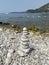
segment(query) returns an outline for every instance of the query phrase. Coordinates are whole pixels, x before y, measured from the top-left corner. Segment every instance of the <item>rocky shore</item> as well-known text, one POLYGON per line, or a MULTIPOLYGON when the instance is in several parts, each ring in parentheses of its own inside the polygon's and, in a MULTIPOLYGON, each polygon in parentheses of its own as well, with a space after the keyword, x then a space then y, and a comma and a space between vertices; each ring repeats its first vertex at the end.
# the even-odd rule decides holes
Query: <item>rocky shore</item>
POLYGON ((40 35, 31 33, 33 34, 30 34, 29 32, 29 46, 31 49, 28 55, 23 57, 20 56, 17 51, 20 49, 18 49, 21 44, 20 45, 20 40, 22 35, 22 31, 21 33, 17 32, 19 31, 13 30, 8 29, 4 30, 1 28, 0 29, 0 65, 49 65, 49 35, 44 34, 40 35))

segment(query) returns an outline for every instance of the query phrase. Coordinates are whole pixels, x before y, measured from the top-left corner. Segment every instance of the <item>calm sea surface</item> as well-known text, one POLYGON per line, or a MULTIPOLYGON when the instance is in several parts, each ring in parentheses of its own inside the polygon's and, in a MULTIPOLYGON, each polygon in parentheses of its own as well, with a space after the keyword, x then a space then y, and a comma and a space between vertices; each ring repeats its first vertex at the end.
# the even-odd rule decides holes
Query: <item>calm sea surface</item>
POLYGON ((49 29, 49 13, 11 13, 7 14, 0 14, 0 21, 6 22, 4 21, 6 21, 12 24, 15 24, 23 26, 30 26, 34 25, 45 29, 49 29))

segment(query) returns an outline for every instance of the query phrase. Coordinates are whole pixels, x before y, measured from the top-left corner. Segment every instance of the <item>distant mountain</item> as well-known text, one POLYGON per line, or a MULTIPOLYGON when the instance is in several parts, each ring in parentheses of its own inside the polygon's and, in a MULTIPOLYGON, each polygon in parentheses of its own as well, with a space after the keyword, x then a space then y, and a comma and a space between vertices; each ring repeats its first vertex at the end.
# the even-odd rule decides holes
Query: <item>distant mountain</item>
POLYGON ((22 13, 26 13, 24 12, 11 12, 7 14, 13 14, 22 13))
POLYGON ((17 14, 19 12, 10 12, 7 14, 17 14))
POLYGON ((25 11, 28 13, 36 13, 45 12, 49 12, 49 3, 45 5, 43 5, 43 6, 39 8, 34 10, 32 9, 25 11))
POLYGON ((49 12, 49 3, 48 3, 44 5, 39 8, 34 10, 35 9, 30 9, 26 11, 22 12, 11 12, 7 14, 12 14, 23 13, 38 13, 45 12, 49 12))

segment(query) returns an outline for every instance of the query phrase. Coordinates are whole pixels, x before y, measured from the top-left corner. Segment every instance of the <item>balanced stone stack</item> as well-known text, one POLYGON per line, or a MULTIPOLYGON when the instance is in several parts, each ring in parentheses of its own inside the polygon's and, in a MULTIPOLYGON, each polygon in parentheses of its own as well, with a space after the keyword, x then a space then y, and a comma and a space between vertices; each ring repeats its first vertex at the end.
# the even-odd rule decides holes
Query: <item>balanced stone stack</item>
POLYGON ((20 45, 19 48, 18 53, 20 56, 24 56, 28 55, 29 51, 30 51, 29 42, 28 32, 26 27, 24 27, 23 30, 22 36, 20 41, 20 45))
POLYGON ((14 51, 13 49, 9 49, 6 60, 5 61, 5 65, 9 65, 10 64, 12 60, 12 56, 14 51))

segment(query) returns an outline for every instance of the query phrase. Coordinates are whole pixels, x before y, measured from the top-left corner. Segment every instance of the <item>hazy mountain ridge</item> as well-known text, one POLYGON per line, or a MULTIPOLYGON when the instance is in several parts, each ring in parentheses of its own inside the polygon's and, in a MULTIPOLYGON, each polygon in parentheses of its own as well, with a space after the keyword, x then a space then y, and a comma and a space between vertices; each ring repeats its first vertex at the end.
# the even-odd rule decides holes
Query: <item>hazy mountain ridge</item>
POLYGON ((45 12, 49 12, 49 3, 47 4, 46 4, 37 9, 34 10, 32 9, 25 11, 28 13, 36 13, 45 12))

